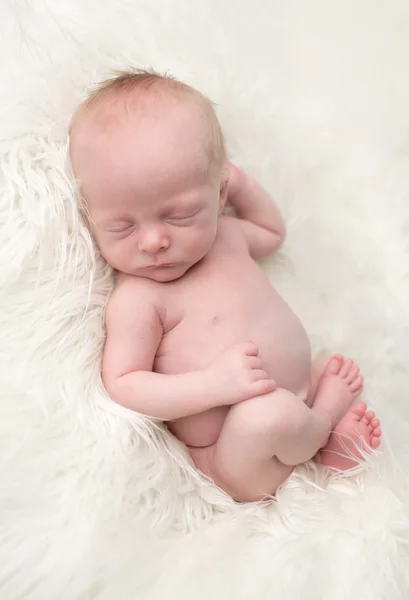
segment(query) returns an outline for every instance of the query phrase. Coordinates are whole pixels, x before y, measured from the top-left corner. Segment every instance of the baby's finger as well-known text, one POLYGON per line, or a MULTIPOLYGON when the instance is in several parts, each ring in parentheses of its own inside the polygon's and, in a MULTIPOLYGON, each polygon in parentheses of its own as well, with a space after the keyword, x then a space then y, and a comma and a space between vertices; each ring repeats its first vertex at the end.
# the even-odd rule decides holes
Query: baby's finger
POLYGON ((261 359, 255 356, 248 356, 246 360, 246 364, 253 370, 262 369, 262 363, 261 359))
POLYGON ((268 375, 267 374, 264 370, 260 369, 254 369, 252 372, 253 381, 257 381, 263 379, 269 379, 268 375))
POLYGON ((254 395, 254 396, 266 394, 272 392, 276 389, 276 383, 274 380, 268 379, 261 379, 259 380, 254 382, 254 383, 252 387, 254 395))
POLYGON ((253 342, 249 341, 250 342, 245 342, 243 346, 244 353, 248 356, 258 356, 259 352, 258 348, 253 342))

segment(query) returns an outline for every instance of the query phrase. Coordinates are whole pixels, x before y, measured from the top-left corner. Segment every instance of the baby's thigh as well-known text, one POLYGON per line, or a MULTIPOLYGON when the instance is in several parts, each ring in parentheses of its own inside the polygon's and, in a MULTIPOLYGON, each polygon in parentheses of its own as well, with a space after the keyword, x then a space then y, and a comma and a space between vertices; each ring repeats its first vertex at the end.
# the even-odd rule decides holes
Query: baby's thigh
POLYGON ((290 429, 296 419, 303 402, 289 391, 279 389, 272 393, 256 397, 231 407, 218 441, 209 453, 208 471, 219 486, 235 491, 231 495, 239 499, 256 500, 268 494, 273 494, 279 485, 290 475, 292 468, 283 464, 275 458, 282 434, 290 429))
POLYGON ((300 409, 304 404, 303 400, 287 390, 279 388, 273 392, 252 398, 232 406, 225 420, 223 428, 218 443, 228 436, 230 440, 236 441, 249 439, 250 445, 254 437, 260 442, 265 439, 269 441, 269 446, 271 445, 272 433, 278 432, 281 428, 288 429, 289 424, 294 420, 300 409))

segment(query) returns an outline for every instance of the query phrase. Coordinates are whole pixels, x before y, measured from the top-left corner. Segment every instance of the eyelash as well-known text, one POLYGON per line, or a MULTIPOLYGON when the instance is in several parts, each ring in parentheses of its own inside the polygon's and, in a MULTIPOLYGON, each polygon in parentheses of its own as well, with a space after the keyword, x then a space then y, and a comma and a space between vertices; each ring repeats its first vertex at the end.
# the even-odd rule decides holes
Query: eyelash
POLYGON ((109 229, 108 232, 111 233, 123 233, 129 230, 134 228, 134 225, 130 224, 128 225, 120 228, 114 229, 109 229))
POLYGON ((176 216, 168 217, 167 221, 184 221, 192 218, 200 211, 198 210, 197 210, 192 213, 185 216, 176 216))
POLYGON ((169 217, 166 221, 171 223, 174 222, 185 221, 190 219, 192 217, 190 216, 188 217, 169 217))
MULTIPOLYGON (((169 217, 165 220, 170 224, 187 221, 195 216, 200 210, 197 210, 191 214, 184 216, 177 216, 169 217)), ((134 224, 130 224, 121 228, 113 229, 109 229, 108 232, 110 233, 119 234, 128 232, 131 228, 132 229, 136 228, 134 224)))

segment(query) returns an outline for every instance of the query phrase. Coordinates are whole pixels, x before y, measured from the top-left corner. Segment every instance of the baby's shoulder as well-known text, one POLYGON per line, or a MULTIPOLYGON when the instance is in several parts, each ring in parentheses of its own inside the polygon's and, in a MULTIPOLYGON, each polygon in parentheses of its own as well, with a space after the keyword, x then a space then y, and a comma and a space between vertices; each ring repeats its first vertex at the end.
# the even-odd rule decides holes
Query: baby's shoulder
POLYGON ((159 287, 156 282, 144 278, 118 273, 115 280, 114 286, 107 302, 106 309, 106 316, 112 313, 125 312, 129 309, 134 310, 143 305, 148 305, 154 308, 159 308, 163 295, 159 293, 159 287))

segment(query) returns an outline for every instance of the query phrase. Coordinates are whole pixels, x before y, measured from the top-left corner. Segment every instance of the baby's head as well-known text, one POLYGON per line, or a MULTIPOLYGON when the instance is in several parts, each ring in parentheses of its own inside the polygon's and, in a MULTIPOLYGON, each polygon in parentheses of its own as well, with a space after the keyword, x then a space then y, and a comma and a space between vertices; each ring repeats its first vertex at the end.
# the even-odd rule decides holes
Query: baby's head
POLYGON ((74 173, 79 183, 89 219, 90 229, 103 256, 111 266, 122 272, 164 282, 177 279, 208 253, 216 237, 218 219, 226 200, 228 165, 222 132, 211 102, 194 89, 169 77, 150 72, 124 73, 102 84, 76 111, 70 127, 70 156, 74 173))

